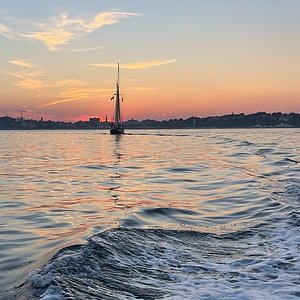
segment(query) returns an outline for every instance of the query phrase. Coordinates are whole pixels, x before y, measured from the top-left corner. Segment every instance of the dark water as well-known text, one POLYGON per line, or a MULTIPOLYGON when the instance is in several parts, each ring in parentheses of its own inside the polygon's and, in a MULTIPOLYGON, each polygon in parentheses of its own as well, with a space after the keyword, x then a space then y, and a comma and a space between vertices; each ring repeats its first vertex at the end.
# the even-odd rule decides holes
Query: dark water
POLYGON ((247 130, 209 130, 131 131, 120 138, 96 131, 0 132, 2 142, 0 148, 1 169, 0 206, 1 210, 0 229, 0 293, 3 298, 22 299, 172 299, 295 299, 300 297, 300 137, 298 129, 251 129, 247 130))

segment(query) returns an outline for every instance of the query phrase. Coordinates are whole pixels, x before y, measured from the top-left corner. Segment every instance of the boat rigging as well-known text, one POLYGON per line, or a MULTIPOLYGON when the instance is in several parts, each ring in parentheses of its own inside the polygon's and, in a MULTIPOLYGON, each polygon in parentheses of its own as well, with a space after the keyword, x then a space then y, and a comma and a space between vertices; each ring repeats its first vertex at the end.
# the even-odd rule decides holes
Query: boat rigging
MULTIPOLYGON (((111 124, 110 134, 124 134, 124 128, 121 111, 120 100, 120 83, 119 85, 120 79, 120 71, 119 62, 118 65, 118 72, 116 84, 116 92, 111 99, 112 101, 115 97, 115 106, 114 119, 112 125, 111 124)), ((122 100, 123 102, 123 97, 122 100)))

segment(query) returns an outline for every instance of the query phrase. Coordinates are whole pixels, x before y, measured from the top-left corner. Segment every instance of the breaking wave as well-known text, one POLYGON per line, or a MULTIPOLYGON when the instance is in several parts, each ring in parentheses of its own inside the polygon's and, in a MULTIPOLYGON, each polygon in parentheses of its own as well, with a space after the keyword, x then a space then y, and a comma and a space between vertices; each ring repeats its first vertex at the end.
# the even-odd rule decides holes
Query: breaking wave
POLYGON ((28 280, 34 288, 34 296, 44 300, 49 299, 181 299, 185 298, 196 299, 295 299, 300 297, 300 281, 299 277, 300 263, 300 220, 299 203, 300 185, 297 181, 284 185, 280 191, 274 191, 273 196, 279 201, 288 201, 288 206, 283 210, 259 222, 231 232, 220 234, 202 232, 198 230, 168 230, 164 229, 116 228, 92 236, 85 245, 78 245, 67 247, 59 251, 45 267, 32 273, 28 280))

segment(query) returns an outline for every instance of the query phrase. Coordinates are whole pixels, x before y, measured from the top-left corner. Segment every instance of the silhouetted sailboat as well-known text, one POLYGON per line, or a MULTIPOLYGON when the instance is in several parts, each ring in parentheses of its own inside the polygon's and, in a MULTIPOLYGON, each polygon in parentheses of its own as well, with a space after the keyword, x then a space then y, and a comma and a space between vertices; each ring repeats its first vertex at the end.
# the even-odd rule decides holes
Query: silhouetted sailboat
POLYGON ((119 62, 118 65, 118 75, 116 85, 116 92, 111 99, 112 101, 115 97, 116 99, 115 107, 114 120, 111 127, 110 132, 112 134, 124 134, 124 129, 122 117, 121 112, 120 101, 120 97, 119 78, 120 73, 119 68, 119 62))

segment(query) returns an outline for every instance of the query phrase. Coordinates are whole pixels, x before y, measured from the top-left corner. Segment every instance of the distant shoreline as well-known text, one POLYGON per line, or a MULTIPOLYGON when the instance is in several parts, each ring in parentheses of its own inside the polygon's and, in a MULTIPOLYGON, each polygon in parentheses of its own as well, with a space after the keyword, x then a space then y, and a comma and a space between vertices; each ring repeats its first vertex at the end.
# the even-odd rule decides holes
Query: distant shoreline
MULTIPOLYGON (((300 128, 300 126, 298 127, 215 127, 183 128, 149 128, 145 127, 141 128, 127 128, 125 127, 126 130, 226 130, 231 129, 235 130, 244 129, 250 129, 248 130, 255 129, 261 130, 268 129, 296 129, 300 128)), ((77 130, 84 131, 105 131, 103 132, 110 130, 109 128, 56 128, 52 129, 38 128, 22 128, 4 129, 0 128, 0 131, 73 131, 77 130)))
MULTIPOLYGON (((245 115, 244 113, 219 116, 215 116, 202 118, 198 117, 192 117, 185 119, 173 119, 160 121, 148 119, 140 121, 132 119, 124 122, 124 127, 127 129, 161 129, 159 130, 168 129, 240 129, 245 128, 249 129, 280 128, 300 128, 300 113, 283 113, 279 112, 273 113, 259 112, 257 113, 245 115)), ((110 129, 111 122, 106 121, 101 123, 100 118, 92 118, 88 121, 68 122, 45 120, 38 120, 19 118, 14 118, 7 116, 0 117, 0 130, 81 130, 110 129)))

